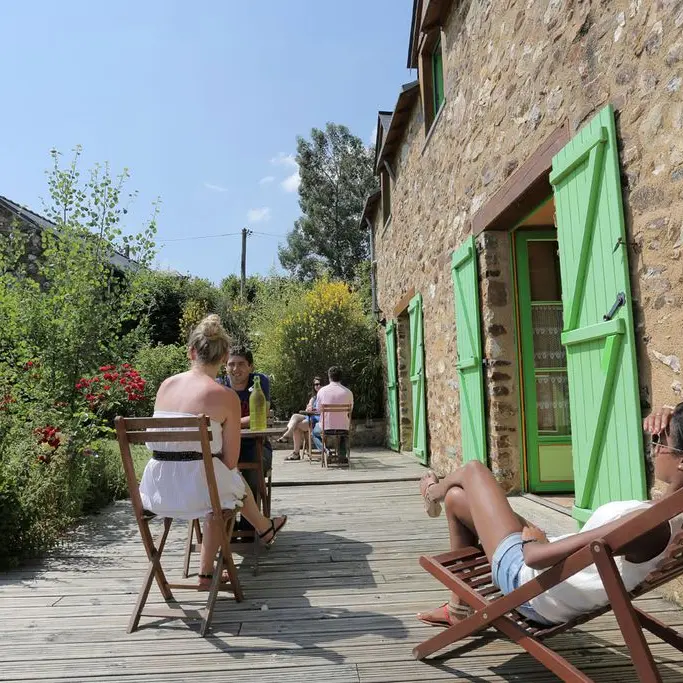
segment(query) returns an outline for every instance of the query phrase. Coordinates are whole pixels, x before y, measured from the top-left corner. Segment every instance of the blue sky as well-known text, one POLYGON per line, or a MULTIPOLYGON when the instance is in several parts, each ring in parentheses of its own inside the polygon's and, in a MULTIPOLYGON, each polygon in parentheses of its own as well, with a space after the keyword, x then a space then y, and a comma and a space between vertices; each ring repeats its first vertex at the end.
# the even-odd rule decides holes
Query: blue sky
POLYGON ((294 154, 297 137, 330 121, 342 123, 369 143, 379 109, 392 109, 400 85, 416 76, 405 68, 412 0, 211 0, 192 4, 173 0, 119 0, 113 4, 81 0, 4 2, 0 62, 3 66, 0 149, 0 194, 40 211, 47 187, 44 172, 50 165, 49 150, 54 147, 67 154, 77 143, 84 147, 83 167, 108 160, 115 171, 127 166, 132 172, 131 188, 141 191, 130 221, 147 216, 152 200, 161 196, 158 266, 217 280, 239 270, 239 236, 218 239, 166 240, 238 232, 245 226, 264 234, 249 237, 248 273, 266 273, 277 261, 277 245, 299 215, 294 154))

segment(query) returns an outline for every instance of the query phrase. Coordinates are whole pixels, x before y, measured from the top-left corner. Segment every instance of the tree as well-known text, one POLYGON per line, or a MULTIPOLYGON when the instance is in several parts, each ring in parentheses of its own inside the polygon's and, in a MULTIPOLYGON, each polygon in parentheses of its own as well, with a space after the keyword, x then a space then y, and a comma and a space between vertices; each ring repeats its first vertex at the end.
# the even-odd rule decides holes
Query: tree
POLYGON ((299 279, 310 280, 324 274, 334 278, 349 280, 353 279, 358 263, 369 257, 369 235, 359 223, 365 201, 368 195, 375 191, 377 184, 373 171, 374 150, 368 148, 343 125, 328 123, 324 131, 313 127, 310 141, 300 137, 297 141, 297 161, 301 178, 299 190, 299 202, 303 215, 295 222, 294 229, 287 235, 287 245, 279 248, 279 258, 282 266, 299 279))

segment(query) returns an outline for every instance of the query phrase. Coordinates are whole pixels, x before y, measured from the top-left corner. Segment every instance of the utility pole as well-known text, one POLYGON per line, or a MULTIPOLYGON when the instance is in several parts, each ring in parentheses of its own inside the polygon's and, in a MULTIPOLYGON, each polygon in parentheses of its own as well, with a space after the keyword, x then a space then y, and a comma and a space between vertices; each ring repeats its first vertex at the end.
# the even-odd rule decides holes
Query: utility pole
POLYGON ((241 265, 240 299, 244 302, 246 279, 246 254, 247 238, 252 232, 247 228, 243 228, 242 231, 241 265))

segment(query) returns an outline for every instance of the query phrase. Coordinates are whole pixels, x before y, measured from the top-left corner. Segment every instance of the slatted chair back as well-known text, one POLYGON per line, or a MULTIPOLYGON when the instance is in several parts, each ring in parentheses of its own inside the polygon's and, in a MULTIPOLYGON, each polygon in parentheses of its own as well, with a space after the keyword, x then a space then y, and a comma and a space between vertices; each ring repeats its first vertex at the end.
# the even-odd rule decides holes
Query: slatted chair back
POLYGON ((474 614, 417 646, 412 653, 419 660, 491 626, 508 636, 564 681, 590 682, 591 680, 560 655, 541 642, 586 622, 613 610, 641 681, 662 681, 643 632, 645 628, 683 653, 683 637, 674 630, 632 603, 635 598, 644 595, 683 574, 683 531, 673 535, 657 568, 629 594, 625 588, 613 558, 629 544, 683 513, 683 488, 628 518, 598 541, 592 542, 506 596, 493 584, 490 563, 480 547, 470 547, 432 557, 421 556, 420 564, 465 603, 475 610, 474 614), (596 565, 609 600, 607 605, 562 624, 544 627, 522 616, 514 609, 592 564, 596 565))
POLYGON ((327 467, 327 450, 328 452, 327 439, 331 436, 335 436, 339 438, 342 436, 347 436, 347 462, 349 461, 351 444, 350 444, 352 404, 320 404, 319 409, 320 413, 321 439, 323 446, 321 456, 321 467, 327 467), (330 414, 344 414, 346 417, 346 428, 341 428, 330 427, 330 414))
POLYGON ((230 537, 234 523, 235 511, 223 511, 216 481, 213 456, 211 449, 212 435, 210 418, 204 414, 193 417, 156 417, 126 418, 118 416, 115 420, 116 432, 131 502, 149 562, 147 573, 128 627, 129 633, 137 629, 141 616, 161 616, 176 619, 202 617, 200 632, 203 636, 209 628, 218 590, 227 590, 233 593, 238 601, 244 598, 230 550, 230 537), (158 542, 154 542, 149 523, 156 515, 143 508, 130 446, 134 444, 144 444, 153 447, 153 443, 168 443, 199 443, 213 516, 217 519, 224 518, 220 550, 212 584, 208 594, 206 608, 196 613, 190 613, 175 608, 164 610, 144 610, 152 581, 156 580, 165 602, 175 604, 171 589, 186 589, 199 590, 198 584, 184 583, 169 583, 162 568, 160 560, 173 519, 169 518, 163 520, 164 530, 158 542), (229 581, 221 582, 224 563, 229 576, 229 581))
POLYGON ((320 417, 321 431, 324 432, 328 428, 329 430, 329 414, 346 414, 347 421, 347 425, 346 429, 350 431, 351 420, 352 404, 321 404, 319 407, 321 419, 320 417))

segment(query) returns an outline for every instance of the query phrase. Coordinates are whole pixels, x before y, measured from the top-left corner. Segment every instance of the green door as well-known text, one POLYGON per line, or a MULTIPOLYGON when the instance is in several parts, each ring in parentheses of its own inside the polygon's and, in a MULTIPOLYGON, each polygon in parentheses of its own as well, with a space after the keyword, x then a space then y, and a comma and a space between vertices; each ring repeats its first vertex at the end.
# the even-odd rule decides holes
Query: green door
POLYGON ((561 272, 564 329, 561 342, 566 346, 573 448, 573 464, 576 496, 573 515, 583 523, 596 507, 609 501, 646 498, 646 489, 639 393, 626 240, 621 197, 620 174, 613 109, 608 105, 554 157, 550 181, 554 189, 561 272))
POLYGON ((396 336, 396 323, 394 320, 387 322, 386 331, 387 369, 387 387, 388 407, 389 429, 389 447, 396 451, 400 450, 399 429, 399 403, 397 373, 396 336))
POLYGON ((515 233, 515 259, 517 290, 517 308, 519 319, 519 345, 521 353, 521 382, 524 407, 525 457, 527 468, 529 490, 535 493, 550 492, 573 492, 573 480, 571 428, 566 360, 566 354, 561 342, 562 322, 561 282, 555 226, 550 229, 536 230, 519 229, 515 233))
POLYGON ((417 293, 411 300, 408 308, 410 324, 410 346, 411 350, 410 377, 412 393, 412 433, 413 437, 412 450, 413 454, 424 464, 428 464, 427 439, 426 406, 424 366, 424 347, 422 301, 421 294, 417 293))
POLYGON ((470 237, 452 256, 451 269, 454 291, 457 344, 457 368, 459 383, 462 453, 462 461, 477 460, 486 463, 486 430, 483 373, 483 367, 479 291, 476 251, 474 238, 470 237))

